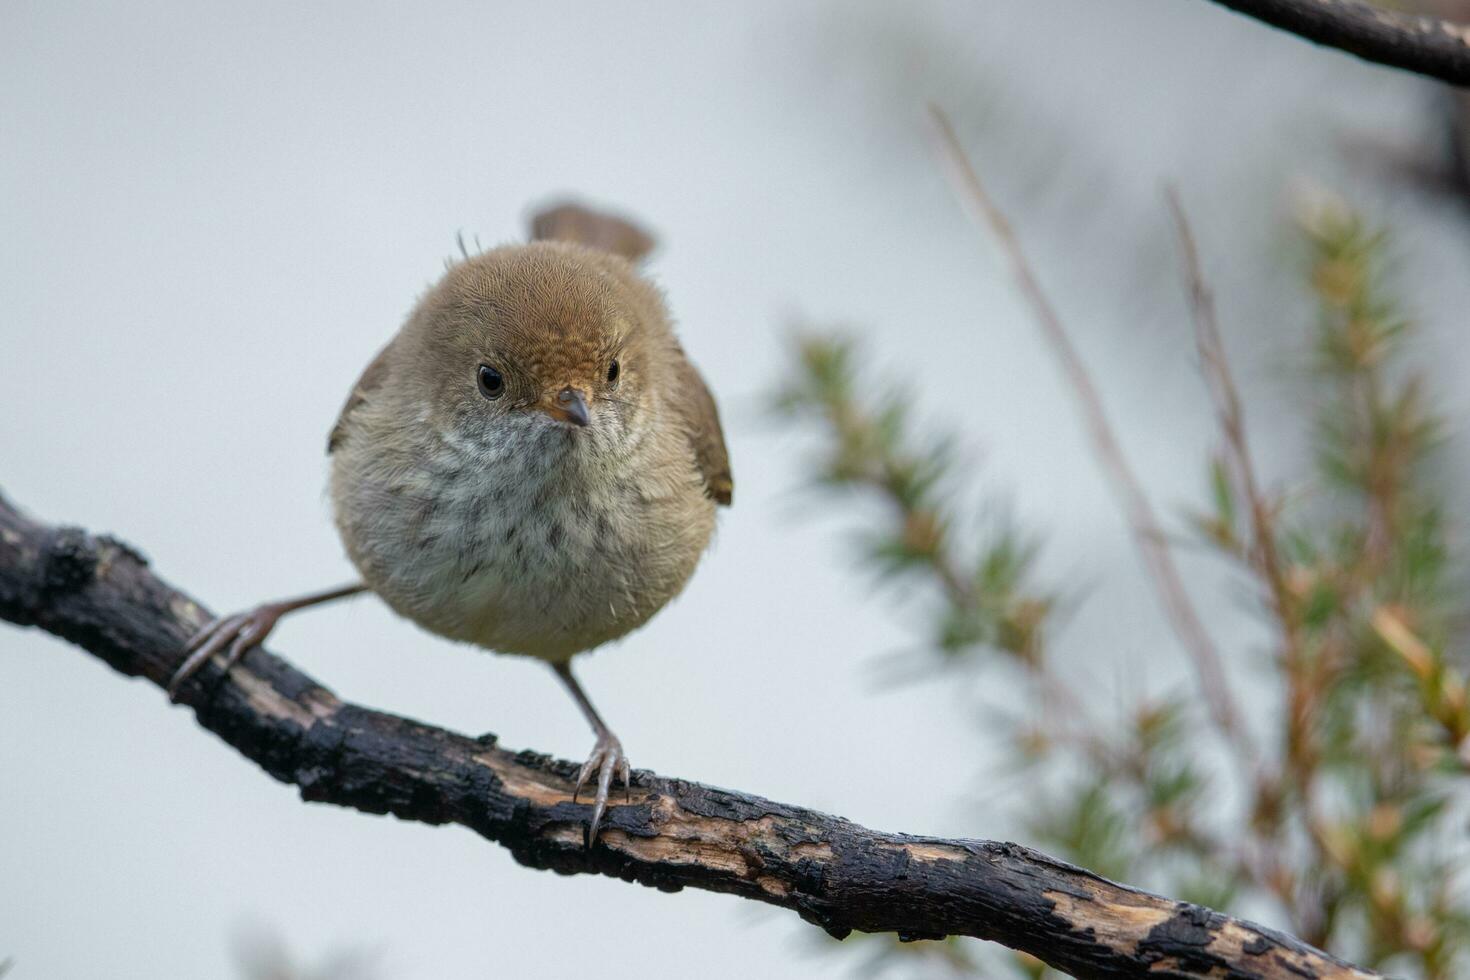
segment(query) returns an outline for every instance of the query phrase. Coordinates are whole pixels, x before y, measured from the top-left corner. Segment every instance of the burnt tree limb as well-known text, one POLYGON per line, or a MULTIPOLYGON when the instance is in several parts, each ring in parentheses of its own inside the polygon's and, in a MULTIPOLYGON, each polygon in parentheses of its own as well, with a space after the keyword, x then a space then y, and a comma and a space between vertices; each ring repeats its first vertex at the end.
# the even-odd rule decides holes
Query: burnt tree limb
POLYGON ((1357 0, 1212 0, 1217 4, 1322 45, 1336 48, 1372 62, 1424 75, 1458 86, 1470 86, 1470 25, 1432 16, 1389 11, 1357 0))
MULTIPOLYGON (((629 801, 613 803, 596 847, 582 846, 590 805, 571 801, 574 763, 499 747, 494 736, 474 738, 346 702, 280 658, 258 649, 225 674, 212 662, 181 690, 181 699, 203 725, 278 780, 299 786, 301 798, 431 824, 458 823, 509 849, 517 861, 532 868, 607 875, 673 892, 692 886, 785 907, 841 938, 854 929, 916 939, 961 935, 997 941, 1078 977, 1364 978, 1373 976, 1290 937, 1219 913, 1130 888, 1016 844, 873 832, 839 817, 638 770, 629 801)), ((0 497, 0 618, 40 628, 85 649, 118 671, 164 688, 181 659, 181 644, 210 617, 202 606, 155 575, 139 552, 115 539, 33 521, 0 497)))

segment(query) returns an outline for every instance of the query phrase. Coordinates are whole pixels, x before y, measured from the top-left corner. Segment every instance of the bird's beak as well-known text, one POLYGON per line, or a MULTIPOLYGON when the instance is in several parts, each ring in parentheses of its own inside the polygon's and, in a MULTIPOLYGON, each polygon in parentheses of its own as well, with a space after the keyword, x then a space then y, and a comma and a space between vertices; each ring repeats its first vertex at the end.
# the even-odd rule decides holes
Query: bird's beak
POLYGON ((549 393, 538 407, 553 418, 562 421, 571 423, 579 427, 586 427, 590 421, 586 394, 578 388, 567 385, 554 394, 549 393))

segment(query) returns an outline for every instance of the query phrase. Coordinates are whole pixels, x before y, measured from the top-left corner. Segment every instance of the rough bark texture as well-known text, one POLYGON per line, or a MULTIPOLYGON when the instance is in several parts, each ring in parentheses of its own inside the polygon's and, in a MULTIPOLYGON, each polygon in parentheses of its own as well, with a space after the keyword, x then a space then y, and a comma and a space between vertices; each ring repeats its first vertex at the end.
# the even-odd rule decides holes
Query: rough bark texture
POLYGON ((1213 0, 1219 4, 1322 45, 1338 48, 1373 62, 1425 75, 1459 86, 1470 86, 1470 25, 1431 16, 1398 13, 1351 0, 1213 0))
MULTIPOLYGON (((342 701, 312 679, 270 653, 257 649, 226 675, 211 663, 180 694, 202 724, 278 780, 298 785, 302 798, 431 824, 458 823, 508 848, 522 865, 567 873, 600 873, 674 892, 686 886, 733 894, 787 908, 841 938, 853 930, 896 933, 905 940, 965 935, 1004 943, 1078 977, 1360 978, 1373 976, 1280 933, 1206 909, 1128 888, 1016 844, 917 837, 871 831, 837 817, 639 770, 628 802, 614 802, 597 846, 584 850, 582 829, 591 807, 571 800, 572 763, 499 747, 493 734, 473 738, 342 701)), ((90 651, 118 671, 163 686, 179 662, 184 639, 210 617, 201 606, 154 575, 138 551, 112 538, 34 522, 0 497, 0 618, 41 628, 90 651)))

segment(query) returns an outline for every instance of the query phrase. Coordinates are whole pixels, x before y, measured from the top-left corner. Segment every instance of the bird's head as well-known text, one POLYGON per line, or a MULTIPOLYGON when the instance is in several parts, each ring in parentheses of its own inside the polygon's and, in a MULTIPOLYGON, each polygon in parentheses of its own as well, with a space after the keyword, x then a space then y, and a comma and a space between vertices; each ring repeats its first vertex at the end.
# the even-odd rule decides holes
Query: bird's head
POLYGON ((496 454, 511 451, 551 451, 614 452, 628 443, 648 405, 660 361, 672 338, 657 290, 618 257, 563 243, 541 242, 486 251, 453 266, 421 302, 406 328, 404 341, 412 347, 399 362, 415 366, 417 395, 437 430, 458 445, 496 454))

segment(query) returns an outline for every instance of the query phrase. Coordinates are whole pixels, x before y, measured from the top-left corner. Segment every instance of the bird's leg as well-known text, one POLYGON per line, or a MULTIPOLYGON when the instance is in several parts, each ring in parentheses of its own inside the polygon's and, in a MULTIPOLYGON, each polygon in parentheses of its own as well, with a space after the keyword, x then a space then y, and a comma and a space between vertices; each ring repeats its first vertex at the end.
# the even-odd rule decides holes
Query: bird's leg
POLYGON ((597 789, 592 818, 584 836, 584 843, 589 850, 595 839, 606 808, 613 779, 619 776, 627 790, 631 785, 630 765, 622 750, 621 743, 604 722, 572 673, 569 663, 552 664, 553 669, 568 689, 596 734, 597 740, 590 756, 579 772, 573 798, 574 803, 594 771, 598 774, 597 789))
POLYGON ((229 644, 224 665, 225 671, 234 665, 246 651, 263 642, 282 616, 295 610, 332 601, 365 591, 368 587, 360 582, 324 592, 263 604, 249 611, 215 619, 194 635, 183 648, 188 657, 175 672, 168 686, 168 695, 173 699, 184 682, 195 673, 216 653, 229 644))

